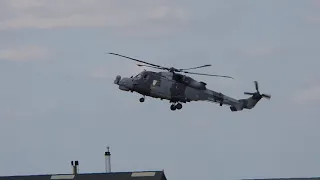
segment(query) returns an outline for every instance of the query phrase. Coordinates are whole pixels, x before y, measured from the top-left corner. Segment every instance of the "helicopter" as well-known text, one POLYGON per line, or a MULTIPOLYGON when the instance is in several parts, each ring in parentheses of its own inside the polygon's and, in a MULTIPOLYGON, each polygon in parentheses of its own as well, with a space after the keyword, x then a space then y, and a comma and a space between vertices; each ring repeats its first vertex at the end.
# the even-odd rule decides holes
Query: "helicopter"
POLYGON ((136 64, 140 67, 148 67, 163 70, 159 72, 144 70, 133 77, 134 76, 121 78, 118 74, 114 80, 114 84, 118 85, 118 88, 123 91, 135 92, 144 96, 139 99, 140 102, 144 102, 146 96, 163 100, 168 100, 171 104, 170 109, 173 111, 182 109, 182 103, 185 103, 197 101, 204 101, 216 103, 220 105, 227 105, 232 112, 237 111, 241 111, 244 109, 252 109, 263 98, 270 99, 272 95, 264 94, 260 94, 257 80, 254 81, 256 92, 244 92, 245 95, 250 95, 251 97, 244 99, 236 99, 207 88, 205 82, 198 81, 187 75, 183 75, 182 73, 199 75, 220 77, 234 79, 233 77, 220 75, 198 73, 186 71, 187 70, 201 68, 211 66, 210 64, 184 69, 179 69, 172 67, 165 67, 119 54, 115 53, 107 53, 109 54, 129 59, 144 64, 136 64))

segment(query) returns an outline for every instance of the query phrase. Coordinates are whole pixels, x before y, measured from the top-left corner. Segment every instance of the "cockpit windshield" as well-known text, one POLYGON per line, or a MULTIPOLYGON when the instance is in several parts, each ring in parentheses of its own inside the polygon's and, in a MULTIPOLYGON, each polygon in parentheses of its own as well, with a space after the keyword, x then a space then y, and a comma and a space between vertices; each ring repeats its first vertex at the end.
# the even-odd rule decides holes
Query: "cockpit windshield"
POLYGON ((140 73, 133 78, 134 80, 138 80, 142 78, 142 74, 144 74, 142 72, 140 73))

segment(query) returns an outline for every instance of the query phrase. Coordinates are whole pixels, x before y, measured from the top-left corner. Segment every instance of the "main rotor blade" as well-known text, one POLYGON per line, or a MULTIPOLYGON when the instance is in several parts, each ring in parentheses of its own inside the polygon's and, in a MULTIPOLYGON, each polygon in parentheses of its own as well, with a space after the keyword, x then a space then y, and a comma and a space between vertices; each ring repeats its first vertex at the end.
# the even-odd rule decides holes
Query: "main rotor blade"
POLYGON ((137 66, 142 67, 147 67, 154 68, 158 69, 167 70, 167 68, 161 67, 150 66, 150 65, 137 64, 137 66))
POLYGON ((190 68, 180 69, 179 68, 180 71, 194 69, 201 68, 211 66, 211 64, 206 64, 208 65, 204 65, 190 68))
POLYGON ((144 61, 129 57, 115 53, 107 53, 109 54, 118 56, 133 60, 139 62, 147 64, 153 66, 161 68, 164 68, 162 66, 150 63, 144 61))
POLYGON ((200 75, 211 76, 222 77, 234 79, 233 77, 220 75, 207 74, 199 73, 184 71, 181 72, 191 74, 200 75))

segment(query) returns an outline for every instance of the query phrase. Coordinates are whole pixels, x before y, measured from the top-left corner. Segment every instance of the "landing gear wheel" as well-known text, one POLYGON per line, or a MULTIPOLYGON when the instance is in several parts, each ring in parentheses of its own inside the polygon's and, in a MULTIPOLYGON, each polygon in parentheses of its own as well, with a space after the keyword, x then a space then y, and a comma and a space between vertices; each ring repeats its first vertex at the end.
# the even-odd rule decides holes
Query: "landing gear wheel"
POLYGON ((145 98, 143 97, 139 99, 140 102, 144 102, 145 98))
POLYGON ((176 110, 176 107, 173 103, 170 107, 170 108, 172 111, 176 110))
POLYGON ((182 108, 182 104, 180 103, 179 102, 176 106, 176 109, 180 110, 182 108))

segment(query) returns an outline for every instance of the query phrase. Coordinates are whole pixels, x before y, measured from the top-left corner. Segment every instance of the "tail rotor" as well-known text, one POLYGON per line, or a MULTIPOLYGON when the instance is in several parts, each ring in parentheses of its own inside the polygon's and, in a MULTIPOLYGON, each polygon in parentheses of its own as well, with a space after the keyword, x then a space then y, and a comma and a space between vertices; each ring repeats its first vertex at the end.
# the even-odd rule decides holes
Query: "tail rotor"
POLYGON ((244 92, 245 95, 251 95, 254 97, 252 98, 259 99, 263 98, 270 99, 271 97, 271 95, 267 94, 260 94, 259 90, 259 86, 257 81, 254 81, 255 85, 256 92, 255 93, 249 92, 244 92))

